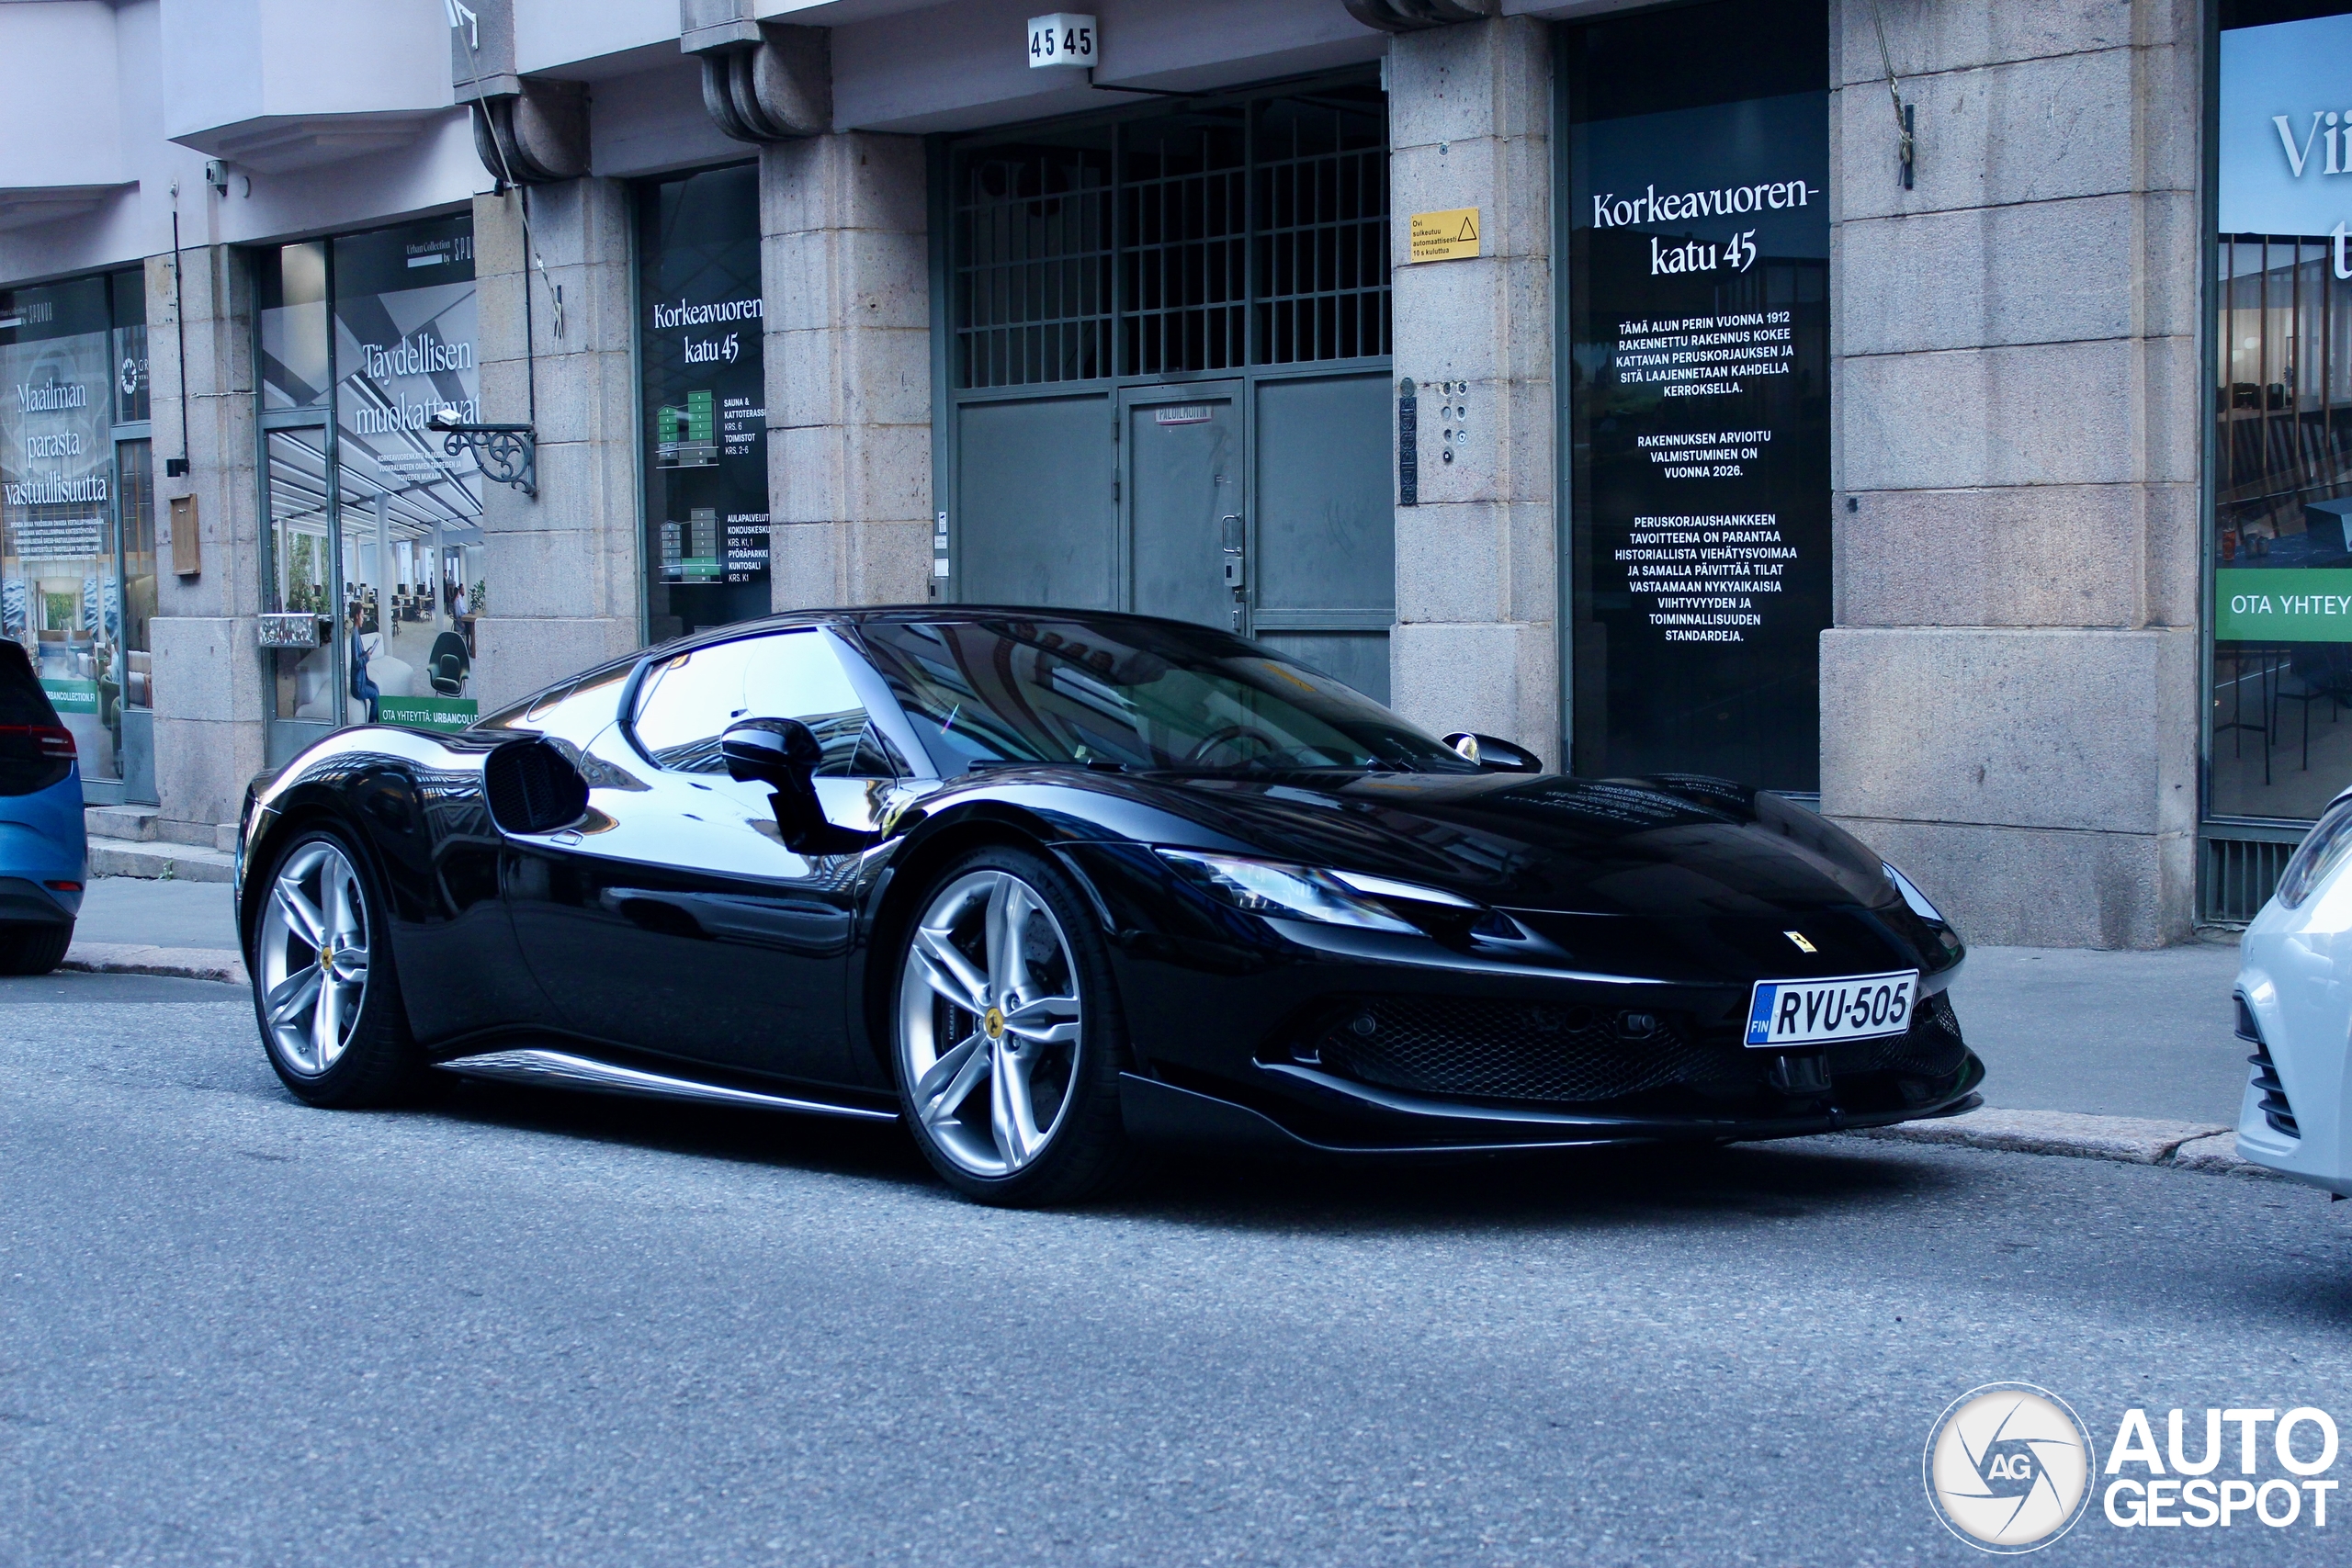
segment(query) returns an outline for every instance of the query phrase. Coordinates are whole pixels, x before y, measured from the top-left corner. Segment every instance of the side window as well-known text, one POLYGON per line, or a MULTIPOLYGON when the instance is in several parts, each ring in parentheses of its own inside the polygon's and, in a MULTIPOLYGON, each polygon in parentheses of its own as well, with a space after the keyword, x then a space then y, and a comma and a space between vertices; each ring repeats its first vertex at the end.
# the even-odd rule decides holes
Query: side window
POLYGON ((620 687, 633 671, 633 664, 626 661, 558 684, 482 719, 470 728, 479 730, 527 730, 568 738, 583 744, 613 721, 620 687))
POLYGON ((793 717, 808 725, 824 749, 821 777, 893 777, 901 772, 875 731, 830 638, 812 629, 747 638, 701 648, 665 660, 648 673, 631 724, 640 746, 665 770, 723 774, 718 740, 728 726, 745 717, 793 717))

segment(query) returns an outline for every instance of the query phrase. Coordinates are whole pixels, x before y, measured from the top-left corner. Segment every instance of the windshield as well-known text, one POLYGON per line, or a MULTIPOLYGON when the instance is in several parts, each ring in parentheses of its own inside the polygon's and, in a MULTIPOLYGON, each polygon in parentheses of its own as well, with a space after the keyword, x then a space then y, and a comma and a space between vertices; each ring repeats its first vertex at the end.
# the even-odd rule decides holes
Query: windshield
POLYGON ((935 623, 872 622, 858 628, 876 665, 944 777, 992 761, 1078 763, 1159 771, 1368 770, 1464 773, 1477 770, 1445 745, 1337 681, 1239 637, 1211 630, 1152 625, 1005 618, 935 623))

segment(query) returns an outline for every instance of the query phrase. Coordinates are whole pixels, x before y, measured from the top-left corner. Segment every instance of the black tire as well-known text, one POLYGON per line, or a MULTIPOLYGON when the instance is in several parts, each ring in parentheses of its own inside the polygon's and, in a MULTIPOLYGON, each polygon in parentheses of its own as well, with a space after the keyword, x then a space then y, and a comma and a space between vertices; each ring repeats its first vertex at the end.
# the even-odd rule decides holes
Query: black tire
POLYGON ((0 976, 31 976, 48 974, 56 968, 65 956, 71 945, 74 925, 69 922, 62 924, 39 923, 11 923, 0 926, 0 976))
MULTIPOLYGON (((385 902, 364 859, 345 836, 331 828, 300 832, 273 856, 269 875, 252 886, 264 903, 256 916, 248 964, 259 1029, 270 1064, 289 1092, 311 1106, 334 1109, 367 1109, 403 1103, 418 1098, 428 1076, 428 1062, 413 1041, 400 997, 385 902), (290 931, 276 906, 279 881, 291 868, 320 865, 319 850, 339 858, 351 874, 345 891, 356 890, 365 964, 356 1018, 347 1018, 336 1032, 340 1047, 323 1065, 299 1056, 272 1024, 266 995, 275 967, 294 968, 306 950, 315 968, 319 950, 296 935, 277 964, 272 964, 271 943, 287 942, 290 931)), ((302 872, 306 887, 312 871, 302 872)))
MULTIPOLYGON (((963 855, 933 877, 918 897, 899 938, 889 1008, 891 1060, 907 1124, 926 1158, 947 1184, 970 1200, 1006 1207, 1051 1207, 1079 1204, 1122 1184, 1138 1169, 1137 1156, 1125 1134, 1119 1103, 1119 1077, 1130 1059, 1128 1041, 1108 953, 1091 908, 1064 871, 1041 854, 1009 846, 988 846, 963 855), (923 990, 925 981, 913 975, 919 929, 942 897, 981 873, 1010 876, 1036 896, 1062 940, 1064 953, 1043 964, 1058 975, 1066 956, 1078 1000, 1078 1041, 1054 1093, 1060 1111, 1024 1165, 999 1175, 975 1170, 968 1154, 960 1158, 918 1109, 909 1034, 910 1007, 929 1004, 933 1019, 959 1016, 952 1005, 923 990)), ((975 1013, 973 1039, 988 1025, 975 1013)), ((988 1099, 986 1073, 977 1095, 988 1099)))

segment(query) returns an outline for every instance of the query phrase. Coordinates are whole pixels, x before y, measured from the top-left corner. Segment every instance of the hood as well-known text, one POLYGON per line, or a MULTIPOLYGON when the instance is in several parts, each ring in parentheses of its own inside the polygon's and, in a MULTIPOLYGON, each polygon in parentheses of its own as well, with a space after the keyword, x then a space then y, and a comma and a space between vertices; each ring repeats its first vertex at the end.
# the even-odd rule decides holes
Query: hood
POLYGON ((1505 910, 1565 948, 1598 958, 1608 953, 1654 968, 1661 938, 1718 975, 1728 969, 1761 976, 1849 973, 1913 963, 1931 972, 1948 969, 1962 956, 1956 935, 1912 912, 1871 851, 1833 823, 1799 805, 1723 780, 1687 776, 1599 780, 1544 775, 1298 775, 1262 778, 1161 775, 1117 782, 1224 840, 1274 858, 1432 885, 1505 910))

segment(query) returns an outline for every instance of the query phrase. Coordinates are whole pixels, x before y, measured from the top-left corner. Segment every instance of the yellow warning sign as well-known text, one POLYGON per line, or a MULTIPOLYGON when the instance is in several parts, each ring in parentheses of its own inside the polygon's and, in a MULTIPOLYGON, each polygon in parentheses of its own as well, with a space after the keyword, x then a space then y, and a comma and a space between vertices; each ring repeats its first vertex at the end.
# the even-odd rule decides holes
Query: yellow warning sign
POLYGON ((1478 208, 1413 214, 1409 220, 1410 261, 1418 262, 1479 257, 1481 252, 1478 208))

